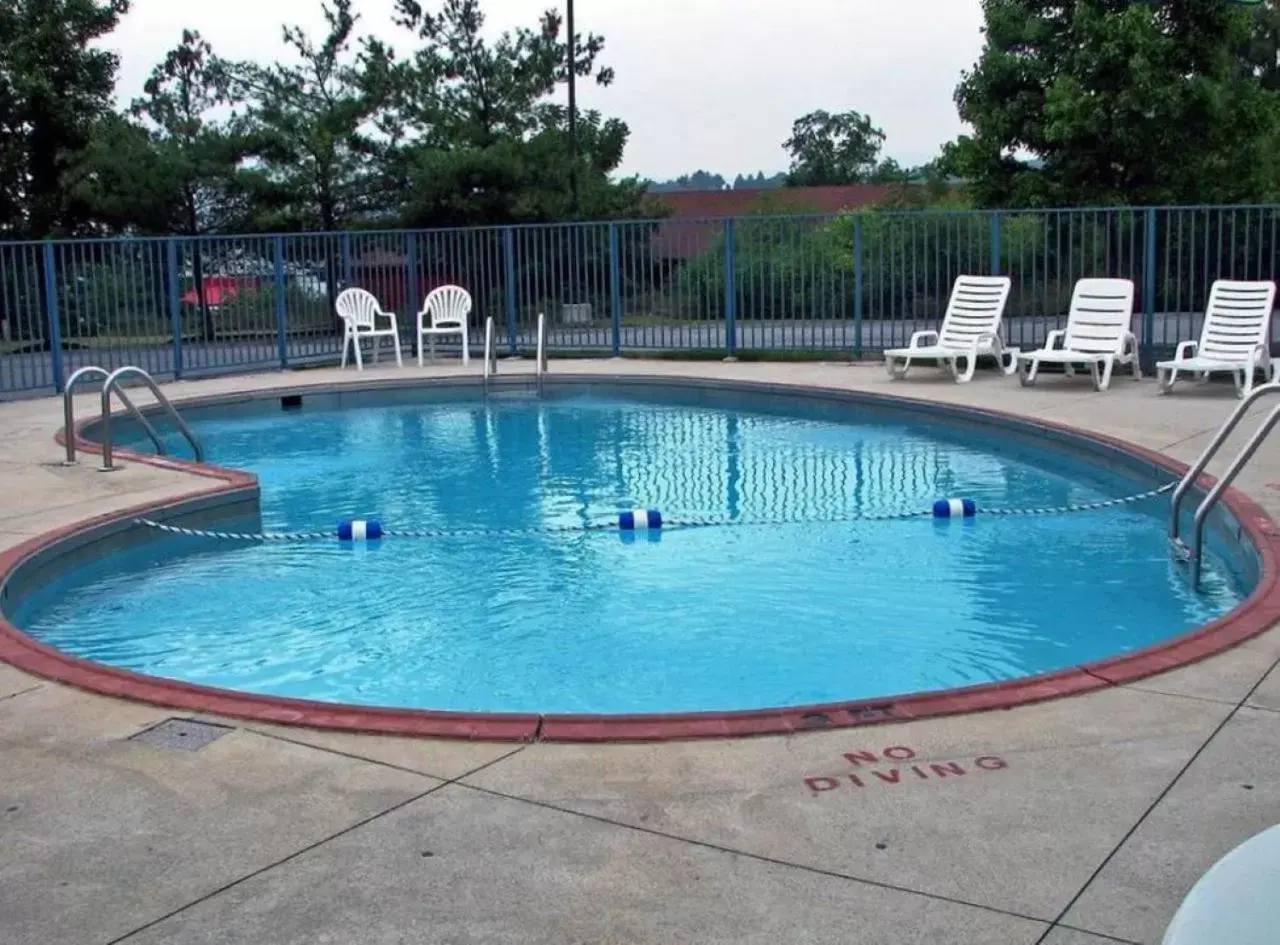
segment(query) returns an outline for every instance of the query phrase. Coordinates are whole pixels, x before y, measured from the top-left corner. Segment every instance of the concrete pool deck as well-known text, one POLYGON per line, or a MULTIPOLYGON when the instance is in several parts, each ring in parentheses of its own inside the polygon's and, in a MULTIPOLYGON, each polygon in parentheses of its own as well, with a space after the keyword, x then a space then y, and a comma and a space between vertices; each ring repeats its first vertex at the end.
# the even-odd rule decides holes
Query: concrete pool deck
MULTIPOLYGON (((16 943, 262 943, 523 942, 578 943, 827 942, 1096 945, 1110 941, 1156 943, 1188 888, 1219 856, 1280 818, 1280 630, 1271 630, 1217 657, 1128 685, 1005 711, 778 737, 633 745, 496 744, 347 735, 218 719, 221 737, 192 752, 130 738, 182 713, 93 695, 0 667, 0 942, 16 943)), ((1154 382, 1116 378, 1109 393, 1050 375, 1032 390, 986 372, 961 387, 928 368, 891 383, 879 365, 571 361, 551 364, 551 371, 720 377, 863 390, 1014 412, 1114 436, 1190 462, 1236 403, 1229 386, 1181 387, 1172 397, 1158 397, 1154 382)), ((0 404, 0 550, 90 516, 187 493, 203 483, 188 474, 137 463, 105 476, 88 455, 79 467, 60 467, 61 401, 52 398, 0 404)), ((443 367, 264 374, 165 385, 174 400, 232 391, 461 373, 443 367)), ((1280 449, 1265 445, 1236 485, 1280 519, 1280 449)), ((92 413, 96 396, 77 398, 80 416, 92 413)))

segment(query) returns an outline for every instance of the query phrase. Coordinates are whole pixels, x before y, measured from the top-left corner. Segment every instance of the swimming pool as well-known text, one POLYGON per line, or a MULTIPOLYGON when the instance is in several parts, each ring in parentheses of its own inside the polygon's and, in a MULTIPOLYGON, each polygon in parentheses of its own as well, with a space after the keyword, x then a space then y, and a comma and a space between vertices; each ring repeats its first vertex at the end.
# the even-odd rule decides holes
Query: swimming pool
POLYGON ((277 397, 187 411, 213 463, 252 471, 261 479, 262 530, 330 530, 340 518, 378 518, 390 528, 437 529, 457 535, 352 546, 333 541, 256 545, 197 538, 162 538, 82 564, 16 600, 8 616, 35 638, 65 652, 141 673, 227 689, 336 703, 473 712, 620 714, 729 711, 869 699, 1008 680, 1057 670, 1150 646, 1206 623, 1242 601, 1256 580, 1247 554, 1212 536, 1202 590, 1194 594, 1166 550, 1164 499, 1094 512, 936 522, 926 516, 885 522, 857 517, 925 509, 938 497, 969 497, 985 508, 1053 507, 1136 493, 1158 484, 1148 470, 1081 454, 1077 444, 910 407, 770 390, 593 382, 481 396, 474 385, 308 395, 298 404, 277 397), (587 527, 638 507, 659 507, 667 517, 713 516, 733 523, 636 536, 587 527))

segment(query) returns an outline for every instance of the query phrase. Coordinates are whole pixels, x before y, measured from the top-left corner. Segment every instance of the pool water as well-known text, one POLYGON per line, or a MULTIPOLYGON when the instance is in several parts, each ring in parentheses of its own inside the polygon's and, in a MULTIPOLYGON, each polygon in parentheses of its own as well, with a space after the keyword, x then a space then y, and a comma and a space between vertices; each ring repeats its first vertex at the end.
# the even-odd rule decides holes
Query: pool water
POLYGON ((854 515, 926 508, 938 497, 970 497, 986 508, 1058 506, 1139 492, 1153 485, 1075 458, 1056 443, 852 404, 742 396, 727 410, 690 392, 561 393, 546 397, 449 398, 281 410, 278 399, 251 411, 193 410, 190 416, 212 462, 253 471, 261 478, 264 530, 331 530, 340 518, 379 518, 389 529, 530 530, 521 534, 388 540, 363 547, 324 542, 251 545, 187 538, 151 542, 79 568, 19 603, 13 620, 40 640, 74 654, 144 673, 244 691, 346 703, 453 710, 604 714, 746 709, 878 697, 983 683, 1050 671, 1144 647, 1201 625, 1236 605, 1248 591, 1245 578, 1212 555, 1198 595, 1170 559, 1163 530, 1168 497, 1101 512, 960 520, 848 521, 854 515), (730 518, 740 523, 627 537, 613 530, 544 530, 607 520, 632 507, 730 518))

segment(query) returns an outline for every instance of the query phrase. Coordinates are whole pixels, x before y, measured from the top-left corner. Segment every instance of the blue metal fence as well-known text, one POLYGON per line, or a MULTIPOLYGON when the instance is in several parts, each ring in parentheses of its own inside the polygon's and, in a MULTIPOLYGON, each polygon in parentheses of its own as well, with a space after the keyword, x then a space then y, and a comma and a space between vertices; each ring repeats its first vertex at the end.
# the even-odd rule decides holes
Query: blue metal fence
POLYGON ((859 357, 906 342, 912 331, 936 326, 954 278, 961 273, 1004 273, 1014 279, 1005 328, 1009 343, 1027 347, 1063 324, 1074 281, 1104 275, 1132 278, 1138 290, 1136 329, 1147 360, 1197 332, 1210 283, 1216 278, 1277 279, 1279 206, 932 212, 863 212, 829 216, 750 216, 729 220, 634 221, 446 230, 187 238, 122 239, 0 244, 0 394, 57 389, 79 365, 135 363, 158 376, 178 377, 336 362, 342 342, 332 305, 338 291, 353 284, 368 289, 397 314, 408 345, 420 302, 437 284, 460 283, 473 295, 472 344, 480 344, 485 317, 494 317, 502 349, 511 354, 531 347, 538 312, 547 314, 551 351, 614 354, 683 351, 729 354, 800 352, 859 357))

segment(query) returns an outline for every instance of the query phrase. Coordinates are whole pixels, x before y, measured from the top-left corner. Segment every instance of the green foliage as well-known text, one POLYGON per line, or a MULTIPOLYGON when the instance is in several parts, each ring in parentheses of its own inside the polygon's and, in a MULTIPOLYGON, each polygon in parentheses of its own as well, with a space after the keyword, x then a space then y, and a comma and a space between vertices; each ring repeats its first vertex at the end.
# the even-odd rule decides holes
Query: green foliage
POLYGON ((872 123, 870 117, 855 111, 833 114, 823 110, 817 110, 801 117, 794 123, 791 135, 782 145, 790 156, 789 184, 793 186, 820 186, 854 184, 868 181, 874 174, 885 137, 883 131, 872 123))
POLYGON ((1273 198, 1280 170, 1280 104, 1243 56, 1264 54, 1265 44, 1245 53, 1256 38, 1252 10, 1206 0, 1151 5, 1117 0, 984 0, 987 42, 976 68, 964 75, 955 95, 962 119, 974 127, 973 135, 960 138, 951 156, 982 205, 1063 206, 1097 204, 1226 203, 1273 198), (1041 160, 1040 169, 1018 155, 1029 153, 1041 160))
POLYGON ((115 54, 95 44, 112 31, 131 4, 126 0, 5 0, 0 3, 0 238, 24 237, 33 238, 82 232, 90 222, 88 209, 69 195, 62 181, 69 161, 85 147, 97 122, 109 115, 118 62, 115 54))
MULTIPOLYGON (((445 0, 438 15, 425 12, 415 0, 398 0, 399 24, 414 31, 422 45, 407 62, 394 64, 386 50, 381 51, 385 69, 395 76, 395 95, 383 126, 394 144, 390 151, 391 175, 401 180, 405 197, 399 221, 410 226, 535 222, 573 217, 569 185, 572 147, 567 134, 567 111, 547 100, 568 79, 569 41, 574 42, 575 75, 607 86, 613 79, 613 70, 597 65, 605 43, 598 35, 562 37, 562 20, 554 10, 544 13, 535 28, 521 28, 490 40, 484 33, 484 19, 477 0, 445 0)), ((577 142, 581 217, 590 218, 637 216, 644 198, 644 186, 636 179, 616 181, 610 177, 621 163, 629 132, 625 123, 590 111, 578 115, 577 142)))
POLYGON ((376 41, 365 41, 353 52, 353 36, 358 17, 351 9, 352 0, 329 0, 321 5, 328 32, 318 44, 299 27, 284 27, 282 34, 296 61, 264 65, 244 62, 227 65, 231 87, 248 108, 235 125, 237 131, 252 141, 264 177, 258 196, 257 226, 264 229, 318 229, 329 231, 378 215, 388 184, 377 175, 375 161, 382 148, 367 129, 390 99, 392 83, 386 51, 376 41))

